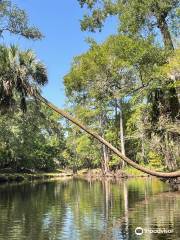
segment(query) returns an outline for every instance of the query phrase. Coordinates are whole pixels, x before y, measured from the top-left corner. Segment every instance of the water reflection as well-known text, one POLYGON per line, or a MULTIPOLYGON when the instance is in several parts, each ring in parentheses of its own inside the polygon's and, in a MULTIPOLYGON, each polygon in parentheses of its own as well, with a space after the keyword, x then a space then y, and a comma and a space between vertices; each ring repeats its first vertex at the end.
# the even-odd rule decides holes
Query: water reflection
POLYGON ((101 181, 72 180, 62 181, 57 181, 19 185, 0 185, 0 239, 6 240, 17 239, 17 240, 26 239, 44 240, 48 239, 77 240, 108 239, 106 240, 116 239, 121 240, 142 239, 146 240, 151 239, 176 239, 180 238, 180 194, 177 192, 169 192, 168 185, 157 180, 148 178, 150 179, 132 179, 116 182, 111 180, 101 181), (141 227, 144 229, 171 229, 175 232, 168 234, 161 234, 143 233, 140 237, 135 234, 136 227, 141 227))

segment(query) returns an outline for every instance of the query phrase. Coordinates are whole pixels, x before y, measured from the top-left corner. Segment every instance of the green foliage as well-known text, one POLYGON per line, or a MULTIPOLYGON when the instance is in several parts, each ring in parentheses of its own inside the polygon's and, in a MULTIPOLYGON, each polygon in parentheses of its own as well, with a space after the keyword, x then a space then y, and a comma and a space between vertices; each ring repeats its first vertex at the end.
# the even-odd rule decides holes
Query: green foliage
POLYGON ((73 126, 71 126, 68 130, 68 135, 66 138, 66 148, 63 153, 64 159, 65 157, 66 166, 67 166, 73 169, 90 168, 96 168, 100 163, 100 159, 101 157, 99 151, 99 145, 92 139, 82 133, 77 130, 79 129, 73 130, 73 126))
POLYGON ((27 169, 51 170, 57 167, 64 167, 64 159, 62 155, 65 146, 63 129, 59 121, 59 116, 50 110, 43 106, 36 106, 36 103, 33 101, 28 101, 28 110, 26 114, 21 112, 17 108, 16 112, 7 114, 5 115, 1 115, 0 122, 0 167, 13 167, 16 169, 28 168, 27 169))
MULTIPOLYGON (((166 148, 164 136, 168 124, 163 124, 166 120, 171 125, 176 126, 174 122, 178 115, 178 104, 176 91, 177 81, 171 81, 169 75, 173 67, 172 62, 175 62, 174 67, 178 76, 177 63, 177 54, 173 57, 172 50, 162 47, 162 42, 157 43, 150 33, 145 37, 139 33, 152 22, 148 15, 152 9, 151 8, 152 0, 149 6, 147 1, 134 1, 130 9, 126 8, 122 14, 113 11, 112 14, 119 14, 120 18, 128 17, 128 21, 120 21, 121 35, 110 36, 104 43, 98 44, 93 40, 89 40, 90 46, 89 50, 80 56, 75 57, 69 72, 64 78, 65 90, 72 108, 72 112, 84 122, 97 131, 115 146, 121 148, 119 133, 123 130, 119 127, 120 112, 123 112, 123 123, 125 142, 126 155, 135 161, 142 164, 147 164, 152 161, 149 157, 148 153, 155 149, 158 155, 167 158, 167 150, 161 150, 166 148), (140 14, 144 19, 139 19, 139 26, 137 23, 138 19, 130 18, 128 14, 136 7, 140 7, 140 14), (128 34, 123 34, 126 27, 128 34), (151 21, 148 23, 143 21, 151 21), (156 143, 156 148, 153 144, 156 143)), ((106 19, 105 6, 106 1, 80 1, 82 7, 87 4, 91 13, 97 6, 106 19)), ((109 165, 112 167, 121 165, 117 159, 109 152, 109 165)), ((83 23, 88 25, 83 28, 99 27, 99 24, 92 26, 88 21, 94 21, 93 17, 85 18, 83 23)), ((159 12, 171 11, 170 6, 161 2, 159 12)), ((176 158, 176 150, 171 151, 172 159, 176 158)), ((179 6, 173 6, 173 11, 179 6)), ((165 46, 168 39, 164 39, 165 46)), ((121 1, 121 10, 124 6, 121 1)), ((132 1, 127 1, 127 6, 132 1)), ((103 19, 102 20, 98 23, 102 25, 103 19)), ((172 141, 176 141, 174 136, 172 141)), ((160 165, 165 163, 159 162, 160 165)), ((172 40, 169 37, 168 41, 172 40)), ((85 153, 81 152, 82 156, 85 153)))
POLYGON ((17 6, 11 3, 13 2, 9 0, 1 0, 0 3, 0 37, 2 37, 5 32, 13 33, 13 34, 22 36, 28 39, 33 39, 35 40, 40 39, 43 37, 40 31, 36 27, 32 26, 29 25, 28 17, 25 11, 21 9, 17 6))
MULTIPOLYGON (((64 167, 65 163, 62 153, 64 150, 64 136, 58 116, 50 110, 42 106, 38 105, 36 99, 32 100, 32 96, 36 97, 36 93, 40 91, 40 87, 45 85, 48 81, 46 67, 37 59, 35 54, 30 50, 22 51, 16 46, 7 47, 2 45, 0 47, 0 133, 0 167, 10 167, 19 170, 25 168, 39 170, 51 170, 59 166, 64 167)), ((7 32, 22 36, 28 39, 41 39, 42 35, 38 29, 30 26, 26 12, 7 0, 2 0, 0 3, 0 36, 4 36, 4 33, 7 32)))
POLYGON ((140 171, 134 168, 128 167, 126 167, 123 171, 129 176, 147 176, 147 174, 143 173, 140 171))
POLYGON ((163 162, 163 156, 158 154, 158 153, 154 151, 150 151, 148 154, 148 155, 150 166, 154 167, 156 169, 160 168, 162 166, 163 162))
MULTIPOLYGON (((119 16, 119 34, 109 37, 104 43, 98 44, 93 39, 88 39, 89 45, 89 50, 83 54, 74 58, 70 71, 64 78, 65 88, 69 106, 68 110, 100 135, 105 138, 116 147, 122 150, 125 146, 125 154, 136 162, 158 169, 163 165, 171 170, 177 168, 179 164, 177 160, 179 132, 178 125, 178 119, 179 103, 178 99, 179 73, 179 49, 174 49, 172 33, 178 34, 179 1, 135 0, 122 1, 100 0, 79 0, 81 7, 86 6, 87 13, 81 23, 82 29, 93 31, 97 28, 101 29, 108 16, 119 16), (158 35, 160 31, 162 38, 158 35)), ((121 168, 123 164, 106 148, 70 124, 64 123, 65 130, 63 132, 59 117, 49 109, 36 103, 36 99, 31 99, 47 81, 46 67, 39 61, 31 50, 23 51, 14 46, 8 47, 0 46, 0 110, 1 114, 0 121, 0 167, 28 168, 42 170, 51 170, 59 166, 72 168, 74 172, 81 168, 93 168, 109 166, 113 169, 121 168), (20 109, 27 113, 25 115, 20 109)), ((11 4, 11 1, 3 0, 0 4, 0 34, 3 35, 5 31, 23 36, 29 39, 40 39, 42 36, 38 29, 29 26, 26 12, 11 4)))
POLYGON ((18 47, 12 45, 10 48, 0 45, 0 70, 1 74, 0 79, 0 111, 6 111, 12 109, 14 104, 18 99, 20 102, 20 106, 23 111, 26 111, 26 98, 30 95, 35 94, 38 90, 39 86, 42 86, 47 83, 48 79, 47 78, 47 74, 45 66, 41 62, 37 60, 35 54, 30 50, 24 51, 20 51, 18 47))
POLYGON ((82 0, 78 0, 82 8, 83 7, 88 7, 89 11, 85 14, 81 22, 81 26, 82 30, 87 30, 94 31, 98 28, 101 30, 105 21, 108 16, 117 16, 119 20, 119 29, 121 33, 133 35, 140 34, 143 36, 152 35, 153 33, 154 37, 157 34, 158 30, 162 31, 161 24, 163 19, 167 19, 168 25, 170 26, 171 32, 177 36, 179 33, 179 13, 180 5, 178 0, 166 0, 168 1, 160 0, 130 0, 126 1, 122 0, 110 0, 108 1, 104 0, 96 1, 82 0))

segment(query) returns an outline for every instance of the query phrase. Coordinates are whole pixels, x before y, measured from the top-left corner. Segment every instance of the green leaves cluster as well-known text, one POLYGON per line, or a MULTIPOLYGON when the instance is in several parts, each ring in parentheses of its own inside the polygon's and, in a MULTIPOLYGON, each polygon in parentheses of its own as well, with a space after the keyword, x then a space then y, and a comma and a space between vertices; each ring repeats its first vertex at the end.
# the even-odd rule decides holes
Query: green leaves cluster
POLYGON ((26 114, 22 113, 17 107, 16 112, 3 115, 1 115, 0 122, 0 167, 9 168, 7 167, 14 168, 15 170, 26 169, 39 170, 48 171, 58 167, 64 167, 64 159, 62 153, 65 147, 64 134, 63 129, 59 121, 60 121, 59 116, 44 106, 37 105, 34 100, 28 100, 28 109, 26 114))
MULTIPOLYGON (((164 134, 167 130, 167 125, 163 124, 162 118, 167 119, 168 125, 173 119, 176 121, 178 111, 175 110, 175 104, 171 102, 174 96, 167 92, 172 88, 176 88, 177 82, 172 82, 170 78, 170 71, 173 59, 177 57, 178 50, 174 51, 175 55, 172 59, 172 52, 155 43, 152 37, 146 39, 135 36, 119 35, 115 35, 109 37, 104 43, 100 44, 91 41, 90 48, 86 53, 74 58, 71 69, 64 79, 66 92, 74 114, 108 140, 114 145, 119 148, 121 147, 119 133, 121 132, 119 125, 120 112, 123 112, 125 140, 125 144, 127 156, 134 160, 143 164, 153 161, 151 152, 154 148, 154 156, 158 156, 159 165, 163 164, 167 164, 162 160, 166 153, 164 139, 163 135, 156 137, 158 133, 164 134), (93 114, 87 115, 88 111, 93 114), (162 93, 162 99, 159 97, 162 93), (152 142, 156 143, 156 147, 152 142)), ((110 166, 119 165, 115 158, 110 153, 110 166)), ((176 159, 176 148, 173 147, 172 154, 176 159)), ((176 64, 173 69, 177 69, 176 64)), ((98 160, 100 165, 101 159, 98 160)))
POLYGON ((179 23, 179 9, 180 5, 178 0, 169 0, 165 1, 161 0, 126 0, 128 1, 120 0, 104 0, 96 1, 82 0, 78 0, 81 6, 89 9, 82 20, 81 23, 82 30, 87 30, 94 31, 99 28, 101 30, 105 21, 108 16, 117 16, 119 20, 119 29, 121 33, 127 33, 131 35, 141 34, 144 36, 151 34, 155 35, 157 34, 157 30, 161 28, 161 22, 162 18, 167 18, 169 27, 175 35, 178 35, 179 23))
POLYGON ((33 95, 38 90, 39 86, 42 86, 47 83, 47 74, 45 66, 41 62, 37 60, 35 54, 30 50, 24 51, 20 51, 17 46, 12 46, 8 48, 4 46, 0 45, 0 74, 1 72, 0 79, 0 109, 5 111, 11 109, 17 100, 20 99, 20 105, 22 110, 26 111, 26 99, 29 95, 33 95))
POLYGON ((37 27, 31 26, 30 27, 28 17, 25 11, 21 9, 17 6, 11 3, 13 2, 9 0, 1 0, 0 3, 0 37, 2 37, 6 31, 13 34, 22 36, 28 39, 32 39, 36 40, 38 39, 42 39, 43 35, 42 34, 38 29, 37 27))

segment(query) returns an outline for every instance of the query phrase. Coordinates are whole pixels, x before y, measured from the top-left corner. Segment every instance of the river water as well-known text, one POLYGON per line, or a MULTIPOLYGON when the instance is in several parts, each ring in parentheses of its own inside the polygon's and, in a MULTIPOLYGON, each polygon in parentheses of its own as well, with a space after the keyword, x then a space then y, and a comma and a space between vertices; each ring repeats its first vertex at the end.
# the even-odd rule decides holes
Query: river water
POLYGON ((74 179, 66 180, 57 180, 46 182, 23 184, 18 184, 0 185, 0 240, 9 240, 13 239, 20 240, 54 240, 58 239, 67 240, 134 240, 138 239, 151 240, 157 239, 166 240, 176 240, 180 239, 180 192, 171 192, 168 185, 158 180, 149 178, 134 178, 134 179, 115 181, 110 180, 102 181, 91 181, 74 179))

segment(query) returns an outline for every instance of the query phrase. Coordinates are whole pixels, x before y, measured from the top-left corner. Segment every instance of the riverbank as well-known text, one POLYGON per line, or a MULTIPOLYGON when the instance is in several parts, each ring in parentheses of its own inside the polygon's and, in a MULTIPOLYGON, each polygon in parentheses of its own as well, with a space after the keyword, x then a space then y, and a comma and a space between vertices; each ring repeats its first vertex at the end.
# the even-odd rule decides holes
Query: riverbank
POLYGON ((150 175, 141 172, 138 170, 130 168, 126 168, 122 170, 111 171, 109 172, 105 175, 102 173, 101 169, 89 169, 91 170, 85 169, 79 170, 76 175, 77 177, 88 178, 98 179, 105 178, 123 178, 140 177, 147 177, 150 175))
POLYGON ((84 169, 80 170, 75 174, 70 170, 57 170, 54 172, 46 173, 42 172, 26 173, 22 173, 3 171, 1 169, 0 176, 0 183, 21 182, 25 181, 42 180, 54 179, 70 177, 89 178, 95 179, 108 178, 121 178, 142 177, 146 177, 149 175, 140 172, 140 171, 132 169, 126 168, 128 169, 108 172, 105 176, 102 173, 101 169, 94 169, 88 170, 90 169, 84 169))
MULTIPOLYGON (((89 170, 85 169, 78 171, 76 175, 74 175, 75 177, 83 179, 92 180, 96 180, 111 179, 116 180, 123 179, 140 178, 144 178, 153 177, 145 173, 143 173, 136 169, 134 169, 130 167, 126 167, 126 168, 122 170, 112 171, 108 173, 108 174, 104 176, 102 173, 101 169, 95 169, 89 170)), ((165 179, 159 178, 160 180, 169 184, 171 188, 172 191, 180 191, 180 178, 165 179)))
POLYGON ((41 180, 54 179, 61 178, 72 177, 73 175, 73 173, 68 171, 69 172, 63 172, 57 173, 59 172, 49 173, 15 173, 0 173, 0 183, 21 182, 26 181, 41 180))
MULTIPOLYGON (((79 178, 98 180, 101 180, 106 178, 117 179, 124 179, 133 178, 138 177, 136 178, 143 177, 149 177, 150 175, 143 173, 138 170, 128 167, 122 170, 111 171, 104 175, 103 174, 100 168, 96 169, 82 169, 78 171, 74 174, 72 170, 66 169, 67 170, 58 169, 53 172, 47 172, 19 173, 10 171, 10 172, 1 169, 0 174, 0 183, 22 182, 30 182, 36 180, 43 180, 41 181, 47 180, 60 179, 72 177, 79 178)), ((180 179, 176 179, 175 183, 173 178, 172 181, 167 181, 169 182, 173 185, 178 183, 179 186, 180 179)))

